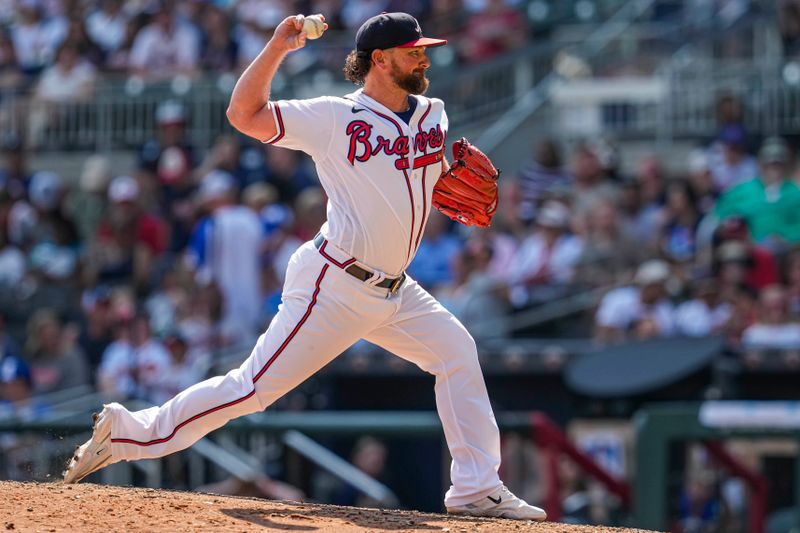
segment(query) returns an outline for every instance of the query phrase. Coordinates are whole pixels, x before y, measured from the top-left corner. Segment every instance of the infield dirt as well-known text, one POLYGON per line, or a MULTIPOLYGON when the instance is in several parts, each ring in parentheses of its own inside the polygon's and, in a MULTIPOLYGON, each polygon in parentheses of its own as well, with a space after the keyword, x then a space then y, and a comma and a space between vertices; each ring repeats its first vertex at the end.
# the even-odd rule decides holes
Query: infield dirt
POLYGON ((254 531, 337 532, 405 532, 448 531, 452 533, 520 533, 643 532, 643 530, 526 522, 496 519, 455 518, 445 515, 404 511, 371 509, 266 500, 186 492, 86 484, 0 482, 0 531, 105 533, 114 532, 250 532, 254 531))

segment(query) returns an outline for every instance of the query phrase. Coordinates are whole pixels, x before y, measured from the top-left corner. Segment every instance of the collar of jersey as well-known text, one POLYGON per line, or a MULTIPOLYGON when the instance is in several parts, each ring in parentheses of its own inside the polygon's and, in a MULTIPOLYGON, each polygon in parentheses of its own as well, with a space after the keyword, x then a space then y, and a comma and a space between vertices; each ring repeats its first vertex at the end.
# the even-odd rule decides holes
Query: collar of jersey
POLYGON ((398 123, 403 129, 405 134, 409 136, 412 126, 417 126, 416 122, 419 118, 420 114, 420 110, 424 107, 421 102, 417 98, 417 106, 408 125, 402 120, 391 110, 372 98, 363 93, 363 89, 359 88, 358 90, 345 96, 347 98, 374 110, 376 110, 389 116, 397 119, 398 123))

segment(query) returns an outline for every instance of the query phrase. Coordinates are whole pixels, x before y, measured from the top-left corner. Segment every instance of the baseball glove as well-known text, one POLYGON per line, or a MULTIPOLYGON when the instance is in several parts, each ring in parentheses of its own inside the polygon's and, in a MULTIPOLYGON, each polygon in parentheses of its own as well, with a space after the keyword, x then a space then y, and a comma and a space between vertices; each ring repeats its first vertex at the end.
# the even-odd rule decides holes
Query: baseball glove
POLYGON ((442 174, 434 188, 432 202, 433 206, 448 217, 468 226, 486 227, 490 225, 491 219, 496 210, 498 201, 498 190, 497 181, 500 172, 495 168, 487 156, 464 138, 454 142, 452 147, 453 159, 449 170, 442 174))

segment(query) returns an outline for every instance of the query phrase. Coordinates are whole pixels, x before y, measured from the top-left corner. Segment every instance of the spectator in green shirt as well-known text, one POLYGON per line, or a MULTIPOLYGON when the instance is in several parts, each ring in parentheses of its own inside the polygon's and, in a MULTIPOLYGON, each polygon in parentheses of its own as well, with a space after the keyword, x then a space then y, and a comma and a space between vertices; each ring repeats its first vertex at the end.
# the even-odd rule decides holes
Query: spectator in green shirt
POLYGON ((741 217, 745 219, 755 242, 781 248, 784 243, 800 243, 800 188, 789 179, 790 163, 789 149, 785 141, 778 137, 771 137, 764 141, 759 152, 760 176, 735 186, 720 197, 715 210, 717 216, 721 221, 731 217, 741 217))

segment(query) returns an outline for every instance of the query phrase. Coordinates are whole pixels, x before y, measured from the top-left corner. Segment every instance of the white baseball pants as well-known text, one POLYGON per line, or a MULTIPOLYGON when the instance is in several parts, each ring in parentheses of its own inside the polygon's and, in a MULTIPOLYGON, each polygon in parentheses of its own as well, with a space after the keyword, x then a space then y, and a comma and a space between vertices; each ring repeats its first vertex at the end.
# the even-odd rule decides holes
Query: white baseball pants
POLYGON ((452 459, 451 472, 452 485, 445 497, 445 506, 456 506, 474 502, 499 488, 500 443, 498 429, 489 401, 473 339, 458 320, 412 279, 408 278, 396 294, 387 298, 388 289, 374 287, 350 275, 337 265, 347 259, 332 244, 327 246, 328 260, 309 241, 294 254, 288 266, 282 304, 268 329, 258 340, 250 355, 239 368, 192 386, 161 406, 132 413, 122 408, 112 410, 112 455, 122 461, 162 457, 186 448, 234 418, 261 411, 304 381, 361 338, 378 345, 434 375, 436 404, 452 459))

